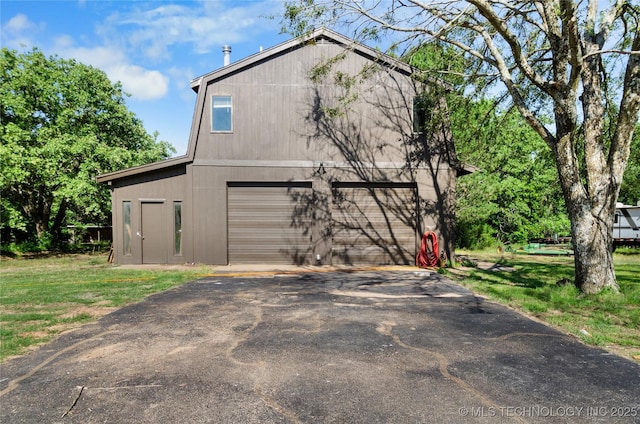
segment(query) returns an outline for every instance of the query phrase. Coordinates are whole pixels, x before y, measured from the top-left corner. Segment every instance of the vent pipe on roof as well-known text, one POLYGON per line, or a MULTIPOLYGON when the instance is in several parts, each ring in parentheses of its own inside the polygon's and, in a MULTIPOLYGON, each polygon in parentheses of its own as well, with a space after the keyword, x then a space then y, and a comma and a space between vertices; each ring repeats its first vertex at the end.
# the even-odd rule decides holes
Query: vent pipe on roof
POLYGON ((224 45, 222 49, 224 56, 224 66, 226 66, 230 64, 230 54, 232 50, 230 46, 228 45, 224 45))

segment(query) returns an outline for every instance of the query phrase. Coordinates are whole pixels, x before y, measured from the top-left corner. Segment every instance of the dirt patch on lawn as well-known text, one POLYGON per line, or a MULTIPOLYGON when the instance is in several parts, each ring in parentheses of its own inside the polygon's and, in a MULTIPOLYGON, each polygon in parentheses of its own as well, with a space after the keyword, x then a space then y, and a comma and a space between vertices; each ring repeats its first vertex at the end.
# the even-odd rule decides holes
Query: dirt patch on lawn
POLYGON ((51 341, 63 334, 81 327, 121 308, 113 307, 104 306, 103 302, 99 302, 93 305, 86 305, 70 304, 66 305, 66 311, 55 318, 65 320, 71 320, 68 322, 61 322, 36 331, 22 332, 18 337, 29 338, 37 341, 28 347, 19 354, 6 357, 1 360, 4 361, 26 354, 51 341))
POLYGON ((97 302, 96 304, 90 305, 75 305, 69 306, 68 311, 59 317, 63 319, 73 318, 82 315, 88 315, 95 319, 97 319, 114 311, 120 308, 116 307, 111 307, 105 306, 105 302, 97 302))

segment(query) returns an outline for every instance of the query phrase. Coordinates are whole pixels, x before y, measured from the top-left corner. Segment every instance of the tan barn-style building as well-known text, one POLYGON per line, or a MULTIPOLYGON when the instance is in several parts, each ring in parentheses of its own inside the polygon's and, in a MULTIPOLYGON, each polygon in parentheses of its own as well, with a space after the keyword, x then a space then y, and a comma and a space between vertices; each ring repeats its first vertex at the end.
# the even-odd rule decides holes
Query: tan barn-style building
POLYGON ((97 180, 110 185, 112 191, 114 260, 121 264, 159 263, 164 264, 202 263, 219 265, 243 263, 318 264, 414 264, 423 231, 435 231, 444 250, 453 249, 453 217, 456 176, 466 172, 458 165, 446 118, 428 133, 420 126, 426 115, 447 110, 444 102, 427 102, 433 110, 425 110, 421 97, 433 88, 414 79, 412 67, 327 29, 320 29, 303 39, 296 38, 233 63, 193 80, 191 85, 197 96, 187 155, 102 175, 97 180))

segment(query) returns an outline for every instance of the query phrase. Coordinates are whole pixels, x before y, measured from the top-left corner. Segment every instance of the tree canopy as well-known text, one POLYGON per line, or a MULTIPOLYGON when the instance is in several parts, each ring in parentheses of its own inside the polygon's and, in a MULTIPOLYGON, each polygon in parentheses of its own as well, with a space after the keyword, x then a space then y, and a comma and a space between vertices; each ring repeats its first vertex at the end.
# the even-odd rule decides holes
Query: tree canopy
POLYGON ((387 35, 398 40, 399 45, 423 44, 427 40, 436 40, 451 46, 471 65, 462 74, 471 84, 484 88, 498 82, 528 125, 543 139, 552 152, 571 226, 571 235, 574 248, 576 286, 586 293, 596 293, 606 288, 618 290, 612 259, 612 236, 615 208, 629 156, 631 143, 640 108, 640 6, 626 0, 611 2, 559 0, 516 2, 502 2, 482 0, 428 2, 393 0, 387 2, 347 0, 300 0, 287 3, 283 21, 286 30, 299 35, 318 25, 348 28, 359 41, 380 40, 387 35))
POLYGON ((441 78, 448 82, 452 88, 446 93, 450 122, 458 159, 477 168, 476 172, 459 179, 457 186, 456 224, 456 246, 466 248, 481 248, 501 244, 527 243, 530 239, 568 235, 570 228, 551 151, 541 138, 527 125, 515 109, 502 109, 499 103, 492 99, 476 99, 465 93, 468 83, 462 75, 469 64, 451 48, 436 41, 418 46, 405 54, 403 59, 419 70, 429 73, 437 69, 441 78))
POLYGON ((66 224, 101 224, 109 221, 110 201, 109 188, 96 182, 95 178, 98 174, 168 158, 173 150, 170 145, 147 133, 141 122, 127 107, 121 85, 111 83, 103 71, 72 60, 66 60, 56 56, 46 57, 37 47, 25 54, 3 48, 0 54, 0 138, 0 164, 1 216, 3 241, 13 240, 20 241, 35 237, 43 241, 60 242, 66 224))
POLYGON ((515 110, 499 111, 491 101, 473 102, 468 100, 468 106, 452 115, 452 126, 459 129, 456 138, 456 147, 460 160, 473 164, 479 169, 472 174, 460 179, 458 183, 457 228, 458 244, 467 247, 486 247, 497 242, 506 244, 527 243, 530 239, 569 235, 570 227, 551 151, 537 134, 529 127, 515 110))

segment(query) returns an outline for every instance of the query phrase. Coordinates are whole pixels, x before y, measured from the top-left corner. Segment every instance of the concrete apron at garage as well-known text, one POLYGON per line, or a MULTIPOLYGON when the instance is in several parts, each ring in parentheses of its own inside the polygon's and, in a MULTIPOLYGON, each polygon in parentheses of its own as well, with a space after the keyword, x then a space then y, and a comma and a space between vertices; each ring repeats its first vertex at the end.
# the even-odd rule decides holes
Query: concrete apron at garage
POLYGON ((0 386, 0 422, 145 423, 170 422, 201 423, 316 423, 571 422, 637 422, 640 411, 640 365, 583 344, 574 339, 498 305, 486 301, 437 274, 421 271, 380 271, 255 273, 207 277, 149 298, 104 317, 100 321, 64 335, 36 351, 3 364, 0 386))

